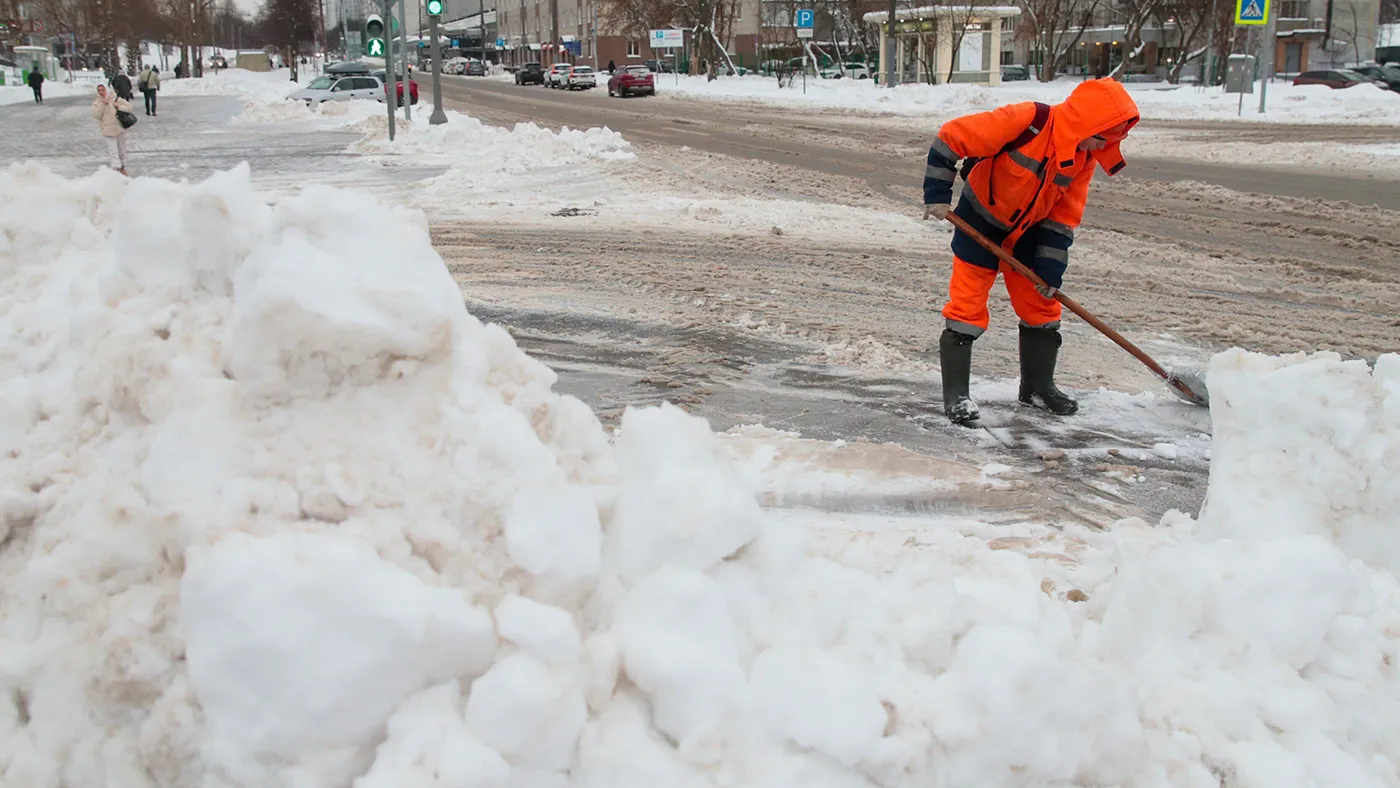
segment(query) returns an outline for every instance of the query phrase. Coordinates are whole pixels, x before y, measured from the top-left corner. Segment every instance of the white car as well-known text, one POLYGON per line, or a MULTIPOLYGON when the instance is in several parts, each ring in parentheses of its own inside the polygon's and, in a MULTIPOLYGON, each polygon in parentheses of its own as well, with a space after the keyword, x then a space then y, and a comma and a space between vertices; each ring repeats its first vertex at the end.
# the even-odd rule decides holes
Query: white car
POLYGON ((545 75, 545 83, 546 87, 555 88, 563 87, 563 83, 567 76, 567 72, 572 67, 568 64, 554 64, 545 75))
POLYGON ((589 89, 596 87, 597 83, 596 74, 590 66, 574 66, 567 73, 565 80, 565 87, 570 90, 589 89))
POLYGON ((314 105, 329 101, 347 101, 353 99, 384 99, 384 86, 378 78, 365 74, 340 76, 332 75, 323 75, 316 78, 303 89, 294 92, 288 96, 289 99, 305 101, 309 105, 314 105))
POLYGON ((858 79, 870 79, 871 75, 868 66, 862 63, 846 63, 826 67, 820 72, 820 76, 825 79, 837 79, 841 78, 858 79))

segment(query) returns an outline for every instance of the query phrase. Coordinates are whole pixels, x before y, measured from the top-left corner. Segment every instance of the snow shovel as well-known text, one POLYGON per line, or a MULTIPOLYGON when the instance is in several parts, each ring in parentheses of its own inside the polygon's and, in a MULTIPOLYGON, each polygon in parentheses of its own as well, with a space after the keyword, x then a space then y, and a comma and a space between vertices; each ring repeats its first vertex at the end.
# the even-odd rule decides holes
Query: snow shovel
MULTIPOLYGON (((1208 391, 1199 371, 1188 371, 1180 370, 1168 372, 1147 354, 1063 292, 1057 289, 1053 298, 1099 331, 1133 356, 1166 382, 1177 396, 1190 403, 1202 406, 1209 406, 1208 391)), ((950 212, 946 218, 959 229, 1039 288, 1046 288, 1045 282, 1026 266, 1014 258, 1009 252, 989 240, 960 217, 950 212)))

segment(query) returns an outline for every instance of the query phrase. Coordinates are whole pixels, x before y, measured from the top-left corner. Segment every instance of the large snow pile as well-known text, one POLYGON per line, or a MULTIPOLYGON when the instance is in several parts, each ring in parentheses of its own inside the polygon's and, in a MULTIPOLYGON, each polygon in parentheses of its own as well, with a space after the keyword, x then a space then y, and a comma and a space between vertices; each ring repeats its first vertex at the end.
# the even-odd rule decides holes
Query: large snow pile
POLYGON ((258 72, 236 68, 217 71, 206 71, 202 77, 178 79, 163 76, 160 88, 161 94, 171 96, 198 95, 234 95, 265 103, 277 102, 309 83, 316 75, 307 69, 299 73, 299 82, 290 81, 290 69, 278 69, 266 72, 258 72))
POLYGON ((514 151, 514 158, 527 158, 554 165, 570 165, 574 156, 628 160, 634 158, 630 145, 616 132, 604 127, 577 130, 566 127, 555 132, 532 123, 519 123, 510 128, 488 125, 469 115, 445 110, 447 123, 433 126, 428 122, 430 109, 419 109, 411 122, 396 120, 395 140, 389 141, 387 116, 381 105, 381 110, 360 121, 353 129, 365 133, 364 138, 351 146, 351 151, 372 154, 406 154, 450 157, 465 154, 484 157, 505 156, 514 151))
MULTIPOLYGON (((775 78, 755 76, 721 78, 711 82, 702 77, 682 76, 676 85, 670 76, 657 80, 657 93, 722 99, 768 101, 790 106, 829 107, 903 116, 949 117, 1022 101, 1061 102, 1080 81, 1066 78, 1043 84, 1035 81, 1005 83, 999 87, 965 84, 902 84, 891 90, 882 88, 870 80, 826 80, 808 77, 804 93, 800 80, 791 87, 780 89, 775 78)), ((1131 83, 1127 85, 1146 120, 1200 119, 1329 124, 1341 122, 1381 125, 1400 125, 1400 95, 1369 84, 1341 91, 1321 86, 1295 86, 1286 82, 1273 82, 1268 87, 1268 113, 1258 114, 1258 93, 1245 96, 1243 114, 1239 110, 1239 97, 1216 88, 1206 89, 1162 83, 1131 83)))
POLYGON ((469 316, 416 211, 378 206, 367 195, 313 186, 270 207, 255 194, 243 167, 193 185, 99 174, 71 182, 30 164, 0 173, 0 771, 12 786, 659 786, 1400 785, 1400 590, 1393 573, 1394 494, 1375 489, 1400 472, 1400 359, 1365 364, 1225 355, 1212 368, 1221 466, 1202 522, 1173 514, 1158 528, 1127 520, 1108 534, 1044 527, 935 529, 884 552, 857 533, 831 559, 806 552, 801 528, 765 514, 706 423, 672 407, 629 411, 612 440, 583 404, 550 391, 555 375, 520 351, 506 332, 469 316), (374 215, 378 232, 357 233, 345 218, 374 215))
POLYGON ((418 195, 427 205, 452 204, 465 194, 495 192, 505 186, 521 186, 513 180, 524 173, 548 171, 581 178, 580 164, 635 160, 631 145, 618 133, 606 128, 548 130, 533 123, 519 123, 511 128, 488 125, 466 114, 446 110, 447 124, 429 125, 427 108, 414 114, 412 122, 396 121, 395 140, 389 141, 387 117, 382 110, 349 127, 364 135, 349 147, 349 151, 367 155, 404 157, 406 164, 448 163, 448 171, 426 182, 418 195))

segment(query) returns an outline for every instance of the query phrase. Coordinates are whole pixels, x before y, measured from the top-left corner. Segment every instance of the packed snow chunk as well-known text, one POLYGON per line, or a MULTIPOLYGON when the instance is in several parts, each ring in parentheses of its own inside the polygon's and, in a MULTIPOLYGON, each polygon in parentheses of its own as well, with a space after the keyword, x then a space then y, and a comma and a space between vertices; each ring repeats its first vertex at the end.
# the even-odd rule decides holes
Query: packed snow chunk
POLYGON ((1176 444, 1167 442, 1161 442, 1153 444, 1153 452, 1159 457, 1164 459, 1173 460, 1177 459, 1179 455, 1179 449, 1176 444))
POLYGON ((494 611, 498 634, 545 661, 556 664, 570 664, 579 661, 582 646, 579 633, 570 614, 560 608, 511 594, 501 601, 494 611))
POLYGON ((514 765, 548 771, 567 770, 573 761, 575 748, 587 718, 587 709, 581 690, 569 682, 565 674, 555 672, 541 660, 528 654, 516 653, 502 659, 472 684, 466 707, 466 722, 471 731, 514 765))
POLYGON ((459 682, 452 680, 423 691, 405 701, 387 723, 387 738, 379 747, 373 765, 366 774, 354 782, 353 788, 505 788, 511 775, 510 766, 500 754, 488 747, 470 732, 463 717, 459 682))
POLYGON ((504 526, 508 551, 512 561, 535 575, 555 575, 567 579, 596 577, 601 570, 603 534, 596 501, 591 491, 579 485, 560 484, 550 491, 531 490, 523 492, 516 498, 507 515, 504 526))
POLYGON ((211 546, 192 549, 180 588, 180 612, 192 685, 209 725, 209 751, 232 771, 270 755, 296 760, 316 751, 367 744, 403 700, 426 685, 453 677, 478 675, 489 665, 497 644, 490 617, 454 589, 432 587, 380 558, 368 545, 356 539, 332 534, 286 532, 264 537, 232 533, 211 546))
POLYGON ((870 681, 868 667, 857 666, 824 651, 779 647, 765 651, 756 659, 752 669, 751 683, 769 727, 800 746, 825 753, 847 766, 853 766, 869 753, 880 740, 888 721, 888 715, 870 681))
POLYGON ((705 571, 746 545, 757 535, 763 515, 753 492, 745 485, 732 460, 704 420, 667 403, 658 408, 630 409, 623 416, 618 444, 619 490, 611 530, 618 569, 625 578, 635 580, 668 563, 705 571))
POLYGON ((973 628, 958 641, 956 657, 950 669, 935 678, 923 699, 935 737, 947 756, 943 768, 948 784, 1000 786, 1068 783, 1096 785, 1123 784, 1139 771, 1144 753, 1141 726, 1132 693, 1119 672, 1085 657, 1063 631, 1059 642, 1023 627, 985 622, 973 628))
POLYGON ((1365 361, 1343 361, 1335 353, 1270 357, 1235 349, 1215 356, 1210 365, 1211 411, 1214 438, 1209 491, 1200 520, 1201 534, 1257 539, 1297 534, 1317 534, 1337 544, 1347 555, 1400 574, 1400 529, 1394 518, 1400 504, 1400 410, 1393 356, 1382 356, 1374 373, 1365 361))
POLYGON ((694 570, 671 566, 659 570, 632 589, 619 611, 616 627, 621 640, 624 667, 631 680, 651 697, 654 726, 677 743, 714 732, 738 708, 747 694, 745 678, 739 665, 737 636, 721 589, 710 577, 694 570))
POLYGON ((1185 646, 1219 648, 1237 658, 1266 655, 1299 671, 1316 659, 1337 617, 1350 610, 1358 595, 1358 584, 1344 555, 1325 539, 1309 536, 1288 536, 1263 542, 1226 540, 1204 545, 1190 544, 1156 550, 1139 560, 1121 556, 1118 580, 1113 584, 1103 622, 1102 643, 1122 658, 1141 659, 1159 649, 1185 646))
POLYGON ((428 233, 417 231, 422 215, 403 208, 392 208, 397 233, 345 234, 343 217, 380 210, 364 196, 315 186, 302 195, 323 205, 312 211, 304 200, 279 210, 280 240, 254 250, 235 280, 235 304, 226 341, 232 375, 254 391, 273 398, 322 398, 346 386, 361 386, 402 375, 416 363, 446 361, 460 342, 467 318, 452 278, 433 251, 428 233), (380 259, 394 259, 394 266, 381 265, 380 259))

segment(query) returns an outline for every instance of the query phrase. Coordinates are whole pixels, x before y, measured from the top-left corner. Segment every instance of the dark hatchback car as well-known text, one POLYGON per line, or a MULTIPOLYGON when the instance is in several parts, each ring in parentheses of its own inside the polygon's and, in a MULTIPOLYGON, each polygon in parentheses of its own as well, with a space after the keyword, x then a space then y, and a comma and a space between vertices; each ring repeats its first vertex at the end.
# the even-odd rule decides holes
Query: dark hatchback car
POLYGON ((1012 65, 1004 65, 1000 67, 1001 81, 1025 81, 1030 79, 1030 72, 1028 66, 1012 65))
POLYGON ((1365 65, 1351 68, 1350 70, 1370 79, 1384 83, 1391 91, 1400 91, 1400 67, 1393 66, 1365 65))
POLYGON ((486 69, 484 64, 480 61, 473 60, 467 64, 463 72, 465 76, 486 76, 486 69))
POLYGON ((517 85, 535 84, 540 85, 544 85, 545 77, 541 64, 537 63, 526 63, 515 73, 515 81, 517 85))
POLYGON ((1324 85, 1334 89, 1344 89, 1371 82, 1367 77, 1350 70, 1339 69, 1303 72, 1294 78, 1293 85, 1324 85))

